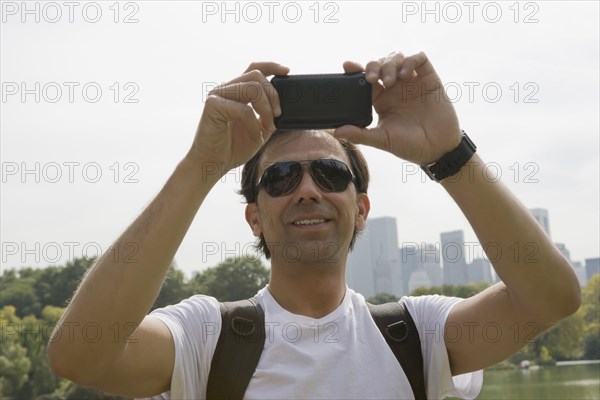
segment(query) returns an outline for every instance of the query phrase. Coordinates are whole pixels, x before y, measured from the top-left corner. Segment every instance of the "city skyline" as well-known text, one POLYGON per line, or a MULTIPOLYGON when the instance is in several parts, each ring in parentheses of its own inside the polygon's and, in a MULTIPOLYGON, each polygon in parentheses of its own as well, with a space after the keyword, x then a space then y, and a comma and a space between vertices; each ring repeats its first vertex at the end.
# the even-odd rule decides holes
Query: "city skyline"
MULTIPOLYGON (((394 217, 385 216, 372 219, 357 240, 353 251, 349 254, 346 273, 348 285, 368 298, 382 292, 398 296, 407 295, 419 288, 446 285, 463 285, 469 283, 487 282, 491 284, 499 281, 484 250, 480 253, 475 250, 484 248, 479 242, 465 242, 463 230, 440 232, 438 242, 428 243, 424 242, 420 243, 398 241, 397 222, 394 217), (394 245, 398 246, 397 258, 390 250, 394 245)), ((566 243, 553 243, 570 263, 583 286, 592 275, 600 272, 599 257, 586 258, 584 263, 580 260, 572 260, 566 243)), ((550 238, 550 212, 543 208, 533 208, 528 210, 550 238)), ((535 251, 531 249, 529 254, 523 254, 524 259, 535 260, 535 251)))

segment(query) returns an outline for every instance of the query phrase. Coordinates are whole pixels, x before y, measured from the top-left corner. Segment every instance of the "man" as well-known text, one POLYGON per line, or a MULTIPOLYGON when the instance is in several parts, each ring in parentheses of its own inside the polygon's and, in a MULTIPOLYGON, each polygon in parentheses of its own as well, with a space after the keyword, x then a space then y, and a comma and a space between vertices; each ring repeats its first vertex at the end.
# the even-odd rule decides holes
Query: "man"
MULTIPOLYGON (((270 138, 275 129, 272 118, 280 114, 279 100, 265 76, 289 73, 287 68, 274 63, 253 63, 243 75, 215 89, 208 98, 191 148, 156 198, 117 240, 138 243, 140 263, 130 264, 104 256, 86 276, 62 318, 49 345, 50 364, 57 373, 81 384, 128 396, 147 397, 162 394, 176 398, 203 398, 218 331, 205 329, 210 323, 220 323, 218 302, 200 295, 147 316, 159 291, 170 262, 205 196, 220 177, 203 173, 209 166, 224 165, 223 172, 248 161, 261 149, 243 178, 257 183, 246 186, 246 220, 271 257, 271 283, 256 296, 265 310, 265 321, 272 328, 255 373, 246 392, 246 398, 409 398, 413 395, 404 374, 369 317, 363 298, 345 286, 345 260, 356 230, 364 228, 370 208, 365 179, 338 138, 376 147, 419 165, 428 165, 453 152, 464 140, 452 104, 446 99, 441 82, 424 52, 407 57, 397 52, 365 65, 366 78, 373 86, 373 104, 380 120, 373 130, 347 126, 337 128, 332 136, 322 132, 286 133, 270 138), (138 327, 130 337, 103 335, 93 343, 82 339, 82 328, 93 321, 107 331, 112 327, 138 327), (295 179, 279 180, 286 171, 277 168, 293 166, 299 173, 295 179), (293 260, 284 253, 288 243, 299 249, 293 260), (68 324, 73 331, 73 340, 57 333, 68 324), (293 322, 301 328, 295 333, 284 328, 293 322), (335 254, 324 250, 334 242, 335 254)), ((573 270, 532 217, 502 184, 485 180, 483 160, 476 153, 450 178, 440 182, 468 218, 481 243, 493 243, 507 255, 513 244, 536 243, 536 262, 504 256, 495 258, 494 267, 502 282, 466 300, 434 296, 405 299, 421 335, 428 398, 440 398, 450 394, 474 398, 482 382, 480 370, 512 355, 531 339, 531 325, 538 334, 579 309, 581 292, 573 270), (492 324, 502 332, 491 340, 481 329, 492 324), (445 334, 445 328, 453 328, 453 335, 445 334)), ((364 70, 357 62, 344 63, 347 73, 364 70)))

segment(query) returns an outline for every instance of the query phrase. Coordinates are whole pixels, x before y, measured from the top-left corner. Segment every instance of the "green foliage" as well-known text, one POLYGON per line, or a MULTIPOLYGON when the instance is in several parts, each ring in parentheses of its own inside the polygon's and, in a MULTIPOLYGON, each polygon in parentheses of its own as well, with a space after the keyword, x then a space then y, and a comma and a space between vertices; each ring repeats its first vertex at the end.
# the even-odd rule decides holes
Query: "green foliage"
POLYGON ((584 333, 582 341, 583 343, 583 357, 587 359, 600 359, 600 274, 594 274, 583 290, 582 297, 582 306, 578 312, 583 318, 585 325, 584 333))
POLYGON ((582 340, 583 344, 583 357, 586 359, 600 359, 600 324, 596 323, 597 324, 592 324, 586 327, 585 334, 582 340))
POLYGON ((384 304, 390 302, 396 302, 400 299, 399 298, 391 294, 383 292, 381 292, 367 299, 368 302, 374 304, 384 304))
POLYGON ((216 298, 220 301, 233 301, 248 298, 254 296, 258 290, 264 287, 269 282, 269 270, 263 266, 260 260, 254 257, 247 256, 238 258, 229 258, 215 267, 211 267, 196 275, 189 284, 194 293, 200 293, 212 296, 216 298))
POLYGON ((482 282, 478 283, 471 283, 464 285, 446 285, 427 288, 418 288, 412 291, 410 296, 416 296, 437 294, 447 296, 466 298, 470 297, 482 291, 491 285, 487 282, 482 282))
POLYGON ((172 264, 167 272, 166 277, 159 294, 152 309, 159 308, 178 303, 184 299, 190 297, 192 293, 185 281, 185 277, 182 271, 177 269, 176 265, 172 264))
POLYGON ((109 394, 89 387, 79 385, 65 380, 53 394, 53 396, 46 398, 49 400, 79 400, 83 399, 90 400, 125 400, 126 398, 109 394))
POLYGON ((550 364, 555 361, 579 359, 600 359, 600 274, 596 274, 587 284, 583 290, 583 300, 582 305, 578 312, 565 319, 532 342, 526 345, 521 351, 510 358, 511 362, 518 364, 521 360, 526 359, 538 364, 550 364))
POLYGON ((3 274, 0 278, 0 308, 10 304, 15 307, 20 317, 31 314, 37 315, 41 312, 42 306, 37 295, 34 287, 35 279, 30 277, 19 277, 12 271, 9 275, 3 274))
POLYGON ((2 398, 14 396, 28 379, 28 373, 32 363, 26 355, 27 350, 16 341, 11 341, 4 342, 0 350, 0 369, 2 372, 2 376, 0 376, 0 394, 2 398))
POLYGON ((2 335, 1 339, 0 354, 0 396, 2 398, 15 396, 28 379, 28 374, 31 367, 31 362, 27 355, 27 350, 20 342, 20 336, 21 322, 15 313, 15 307, 9 306, 5 306, 0 311, 0 331, 2 335))
POLYGON ((580 310, 586 323, 591 323, 591 324, 600 322, 600 274, 594 274, 582 291, 582 306, 580 310))
POLYGON ((24 317, 28 315, 33 315, 40 319, 43 307, 47 305, 59 307, 65 307, 77 288, 87 270, 91 267, 96 258, 80 258, 68 263, 64 266, 52 266, 42 269, 24 268, 17 271, 13 269, 4 272, 0 277, 0 308, 6 305, 15 305, 18 317, 24 317))
POLYGON ((96 259, 94 258, 79 258, 67 263, 64 267, 57 266, 49 267, 41 270, 40 277, 36 281, 35 288, 40 300, 42 304, 60 307, 66 307, 88 269, 92 266, 96 259))
MULTIPOLYGON (((584 328, 584 322, 582 317, 579 313, 575 313, 561 322, 545 333, 537 340, 541 342, 542 346, 547 348, 552 360, 566 360, 579 358, 582 354, 582 339, 584 328)), ((539 355, 540 359, 543 359, 541 352, 539 355)))

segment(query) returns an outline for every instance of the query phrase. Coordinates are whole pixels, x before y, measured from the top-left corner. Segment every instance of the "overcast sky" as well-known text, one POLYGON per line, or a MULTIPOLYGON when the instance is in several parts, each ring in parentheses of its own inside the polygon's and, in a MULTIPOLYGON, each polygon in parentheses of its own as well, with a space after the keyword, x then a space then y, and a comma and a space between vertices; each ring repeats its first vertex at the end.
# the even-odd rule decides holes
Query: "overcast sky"
MULTIPOLYGON (((462 128, 469 133, 482 157, 528 208, 548 208, 553 241, 565 243, 575 261, 599 256, 599 7, 597 1, 507 2, 314 2, 188 2, 26 2, 2 2, 1 51, 1 153, 2 171, 1 216, 2 268, 62 264, 70 258, 105 250, 154 197, 191 144, 207 92, 215 85, 238 76, 254 60, 274 60, 290 67, 292 73, 340 73, 344 59, 364 63, 399 49, 408 55, 421 50, 427 52, 454 102, 462 128)), ((464 228, 466 240, 476 240, 463 215, 440 186, 428 180, 413 166, 379 150, 362 147, 372 170, 371 215, 397 217, 399 246, 404 243, 439 242, 440 232, 464 228)), ((200 210, 174 260, 187 274, 218 263, 228 256, 250 253, 254 239, 243 217, 244 204, 235 192, 240 182, 240 171, 232 171, 213 189, 200 210)))

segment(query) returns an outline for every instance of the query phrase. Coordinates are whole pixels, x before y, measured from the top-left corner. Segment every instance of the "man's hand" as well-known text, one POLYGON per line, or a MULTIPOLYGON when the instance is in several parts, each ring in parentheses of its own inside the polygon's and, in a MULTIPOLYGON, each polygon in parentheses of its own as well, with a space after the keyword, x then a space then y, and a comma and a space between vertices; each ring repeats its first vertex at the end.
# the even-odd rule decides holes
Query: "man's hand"
POLYGON ((251 63, 243 75, 213 89, 207 99, 191 150, 189 154, 197 161, 215 163, 224 166, 223 172, 245 163, 271 135, 275 129, 273 118, 281 113, 277 93, 266 77, 270 75, 285 74, 289 72, 288 68, 272 62, 251 63), (261 117, 256 119, 255 112, 261 117))
POLYGON ((445 94, 442 83, 426 55, 422 52, 406 58, 402 53, 392 53, 388 56, 368 63, 365 70, 359 63, 348 61, 343 64, 345 72, 354 72, 365 71, 367 80, 373 85, 373 105, 379 117, 377 127, 370 129, 346 125, 335 130, 334 135, 339 138, 346 138, 355 143, 368 145, 385 150, 403 159, 422 165, 436 161, 444 154, 451 151, 459 145, 462 137, 457 117, 452 104, 445 94))

